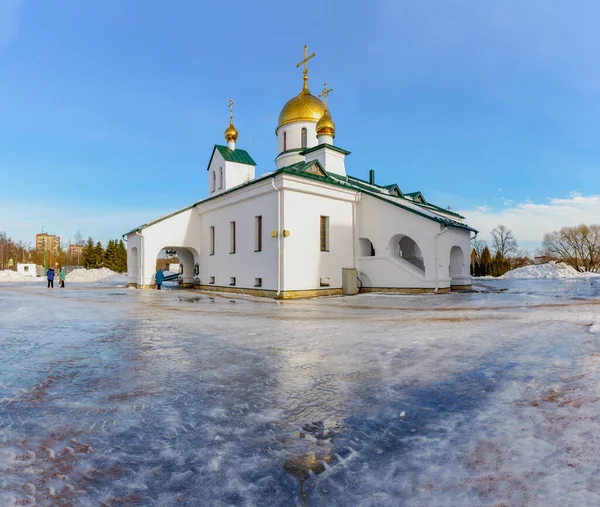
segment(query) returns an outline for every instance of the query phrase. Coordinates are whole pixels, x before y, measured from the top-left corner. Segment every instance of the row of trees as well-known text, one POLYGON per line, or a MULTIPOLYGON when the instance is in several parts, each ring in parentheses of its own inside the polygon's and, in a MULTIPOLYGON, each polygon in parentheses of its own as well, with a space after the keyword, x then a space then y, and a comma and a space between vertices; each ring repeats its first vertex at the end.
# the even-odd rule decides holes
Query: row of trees
POLYGON ((21 241, 13 241, 4 231, 0 231, 0 270, 8 269, 9 265, 9 259, 13 259, 15 266, 17 262, 27 262, 32 250, 31 243, 26 244, 21 241))
POLYGON ((493 255, 488 246, 486 241, 482 239, 472 239, 471 267, 471 274, 474 276, 500 276, 513 268, 528 264, 531 262, 527 255, 518 251, 518 243, 512 231, 503 225, 499 225, 491 231, 492 241, 493 255))
POLYGON ((93 237, 89 237, 83 251, 83 266, 90 269, 105 267, 117 272, 127 272, 127 250, 122 240, 109 240, 105 249, 100 242, 94 243, 93 237))
POLYGON ((85 243, 78 229, 73 240, 61 245, 58 249, 47 249, 45 256, 42 250, 37 251, 32 243, 25 243, 21 241, 13 241, 6 232, 0 231, 0 270, 9 269, 16 269, 16 263, 32 263, 43 266, 46 261, 50 267, 57 263, 61 266, 82 266, 88 268, 106 267, 114 271, 121 272, 127 272, 127 250, 122 240, 109 240, 105 249, 100 242, 96 242, 90 237, 85 243), (83 252, 79 249, 69 249, 69 245, 76 245, 83 248, 83 252), (12 258, 12 266, 9 265, 12 258))
POLYGON ((583 224, 573 227, 564 227, 557 231, 545 234, 542 245, 542 251, 544 255, 561 260, 575 269, 582 272, 600 272, 600 224, 588 225, 583 224))
MULTIPOLYGON (((565 227, 553 232, 545 234, 539 253, 544 257, 546 261, 553 260, 565 263, 581 272, 600 272, 600 224, 588 225, 582 224, 578 226, 565 227)), ((487 275, 500 276, 509 270, 533 263, 526 253, 518 250, 518 243, 513 233, 502 224, 493 229, 491 234, 493 253, 489 248, 485 240, 479 239, 472 240, 471 271, 474 276, 483 276, 487 275)))

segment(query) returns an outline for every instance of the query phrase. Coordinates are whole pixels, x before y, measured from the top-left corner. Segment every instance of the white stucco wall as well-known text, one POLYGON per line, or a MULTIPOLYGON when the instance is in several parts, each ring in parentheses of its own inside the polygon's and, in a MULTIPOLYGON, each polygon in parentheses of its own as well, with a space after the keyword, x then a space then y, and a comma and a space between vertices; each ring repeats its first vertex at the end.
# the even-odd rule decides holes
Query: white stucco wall
POLYGON ((358 267, 364 287, 439 288, 469 284, 470 234, 467 230, 450 227, 445 228, 436 222, 368 195, 287 174, 279 174, 274 179, 269 177, 233 192, 197 205, 142 229, 141 234, 128 234, 128 282, 143 285, 153 284, 157 256, 162 248, 174 248, 184 267, 183 282, 210 285, 227 288, 235 277, 235 288, 255 288, 255 279, 262 278, 262 290, 296 291, 320 289, 322 278, 329 278, 331 288, 340 288, 342 283, 342 268, 358 267), (329 216, 329 252, 320 251, 320 216, 329 216), (256 252, 256 217, 262 215, 262 252, 256 252), (236 252, 231 254, 231 222, 236 222, 236 252), (210 227, 215 227, 215 255, 210 252, 210 227), (370 257, 368 244, 358 242, 361 237, 372 241, 376 256, 370 257), (402 240, 405 236, 415 241, 420 250, 420 254, 402 240), (281 227, 278 229, 278 209, 281 209, 281 227), (455 248, 451 269, 451 254, 453 247, 460 247, 460 252, 455 248), (194 276, 194 266, 198 262, 199 274, 194 276), (405 258, 397 256, 401 249, 405 258), (277 270, 279 258, 282 271, 277 270))
MULTIPOLYGON (((302 148, 301 143, 301 132, 302 128, 307 128, 307 145, 304 149, 310 148, 316 146, 318 142, 316 135, 316 122, 302 121, 290 123, 281 127, 277 130, 278 145, 278 153, 281 154, 284 150, 284 132, 287 133, 287 143, 286 150, 298 150, 302 148)), ((279 155, 276 159, 276 166, 278 169, 292 164, 304 160, 304 157, 298 155, 298 151, 279 155)))
POLYGON ((271 231, 277 230, 277 195, 270 178, 217 200, 210 201, 197 207, 196 212, 199 219, 202 246, 200 260, 200 280, 203 285, 208 285, 211 277, 215 278, 214 286, 229 287, 231 276, 236 278, 236 287, 247 288, 255 288, 255 278, 262 278, 262 289, 277 290, 277 241, 271 237, 271 231), (255 216, 262 216, 262 252, 255 252, 256 240, 255 216), (230 254, 230 224, 234 220, 236 224, 236 253, 230 254), (215 255, 210 255, 210 226, 215 226, 215 255))
POLYGON ((287 291, 320 289, 320 278, 327 276, 330 280, 330 288, 341 288, 342 280, 342 268, 354 268, 353 228, 352 230, 353 216, 352 204, 356 196, 356 192, 310 182, 291 176, 280 177, 283 184, 283 203, 284 217, 282 229, 290 231, 290 235, 283 238, 283 273, 282 290, 287 291), (329 252, 320 252, 320 216, 329 216, 329 252))
MULTIPOLYGON (((469 254, 469 231, 451 227, 438 236, 445 229, 440 224, 411 212, 388 204, 374 197, 363 195, 357 209, 358 238, 368 238, 373 244, 375 251, 375 257, 359 257, 358 264, 361 278, 365 286, 382 287, 436 288, 436 274, 435 270, 437 265, 437 288, 450 288, 450 250, 455 244, 469 254), (411 264, 394 256, 394 252, 390 252, 390 239, 397 234, 402 234, 410 237, 419 245, 423 258, 425 274, 418 270, 411 264)), ((466 274, 452 283, 458 285, 470 285, 469 265, 466 261, 466 274)))
POLYGON ((209 196, 213 196, 218 195, 234 187, 255 179, 255 166, 228 161, 226 161, 218 150, 215 150, 207 172, 208 174, 208 182, 209 196), (222 169, 223 175, 223 181, 221 182, 220 173, 222 169), (213 173, 215 179, 213 188, 213 173))
POLYGON ((324 168, 328 172, 346 177, 345 162, 345 156, 344 154, 326 147, 324 147, 305 155, 305 160, 308 162, 312 160, 317 160, 324 168))

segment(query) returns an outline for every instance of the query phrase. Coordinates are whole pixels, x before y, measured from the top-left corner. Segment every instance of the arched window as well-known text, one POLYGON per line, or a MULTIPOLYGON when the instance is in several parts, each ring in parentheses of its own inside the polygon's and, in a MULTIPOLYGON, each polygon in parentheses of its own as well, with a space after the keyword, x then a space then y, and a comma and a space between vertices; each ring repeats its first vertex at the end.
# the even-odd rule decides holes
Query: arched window
POLYGON ((283 134, 283 151, 286 151, 287 149, 287 134, 285 131, 283 134))
POLYGON ((223 187, 223 169, 221 166, 219 169, 219 189, 222 189, 223 187))
POLYGON ((212 171, 211 191, 212 192, 214 192, 216 188, 216 175, 215 171, 212 171))
POLYGON ((301 133, 301 148, 307 148, 307 130, 306 128, 302 128, 301 133))

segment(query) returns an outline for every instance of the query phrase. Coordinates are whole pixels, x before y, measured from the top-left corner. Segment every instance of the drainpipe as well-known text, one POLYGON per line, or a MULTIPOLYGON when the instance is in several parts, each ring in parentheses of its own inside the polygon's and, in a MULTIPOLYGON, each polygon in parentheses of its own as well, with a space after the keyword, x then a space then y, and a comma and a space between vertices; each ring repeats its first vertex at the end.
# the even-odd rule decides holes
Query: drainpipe
POLYGON ((140 254, 139 259, 140 257, 140 273, 139 275, 141 279, 141 284, 143 289, 143 283, 144 279, 143 275, 144 271, 144 236, 137 231, 135 231, 135 234, 141 238, 141 243, 140 254))
POLYGON ((434 259, 435 263, 434 270, 434 284, 435 286, 434 293, 438 293, 438 267, 437 244, 437 238, 444 233, 448 231, 448 227, 444 225, 444 229, 437 234, 434 239, 434 259))
POLYGON ((273 188, 277 191, 277 211, 278 215, 277 220, 277 240, 278 244, 277 246, 278 250, 277 261, 277 296, 280 296, 281 292, 281 232, 281 196, 280 189, 275 186, 275 179, 273 176, 272 180, 272 184, 273 188))
POLYGON ((357 234, 356 227, 356 205, 361 199, 361 193, 358 191, 352 204, 352 219, 353 241, 353 268, 357 268, 356 245, 357 237, 356 239, 357 234))

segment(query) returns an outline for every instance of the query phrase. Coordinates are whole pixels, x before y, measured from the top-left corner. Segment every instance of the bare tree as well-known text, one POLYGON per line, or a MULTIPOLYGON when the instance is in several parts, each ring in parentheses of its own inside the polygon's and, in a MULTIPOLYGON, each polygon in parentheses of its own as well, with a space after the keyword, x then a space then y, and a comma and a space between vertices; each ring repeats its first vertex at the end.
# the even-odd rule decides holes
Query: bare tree
POLYGON ((517 252, 518 244, 514 235, 510 229, 508 229, 503 225, 497 225, 491 232, 494 250, 495 255, 500 254, 501 258, 507 258, 510 254, 514 254, 517 252))
POLYGON ((587 226, 582 224, 575 227, 564 227, 559 230, 544 235, 542 249, 545 255, 558 258, 579 271, 600 272, 600 224, 587 226))
POLYGON ((472 248, 475 252, 477 261, 480 261, 484 249, 487 245, 486 241, 482 239, 479 239, 475 238, 471 240, 471 244, 472 248))
POLYGON ((73 244, 81 246, 85 244, 84 238, 83 238, 79 229, 78 228, 75 234, 73 244))

